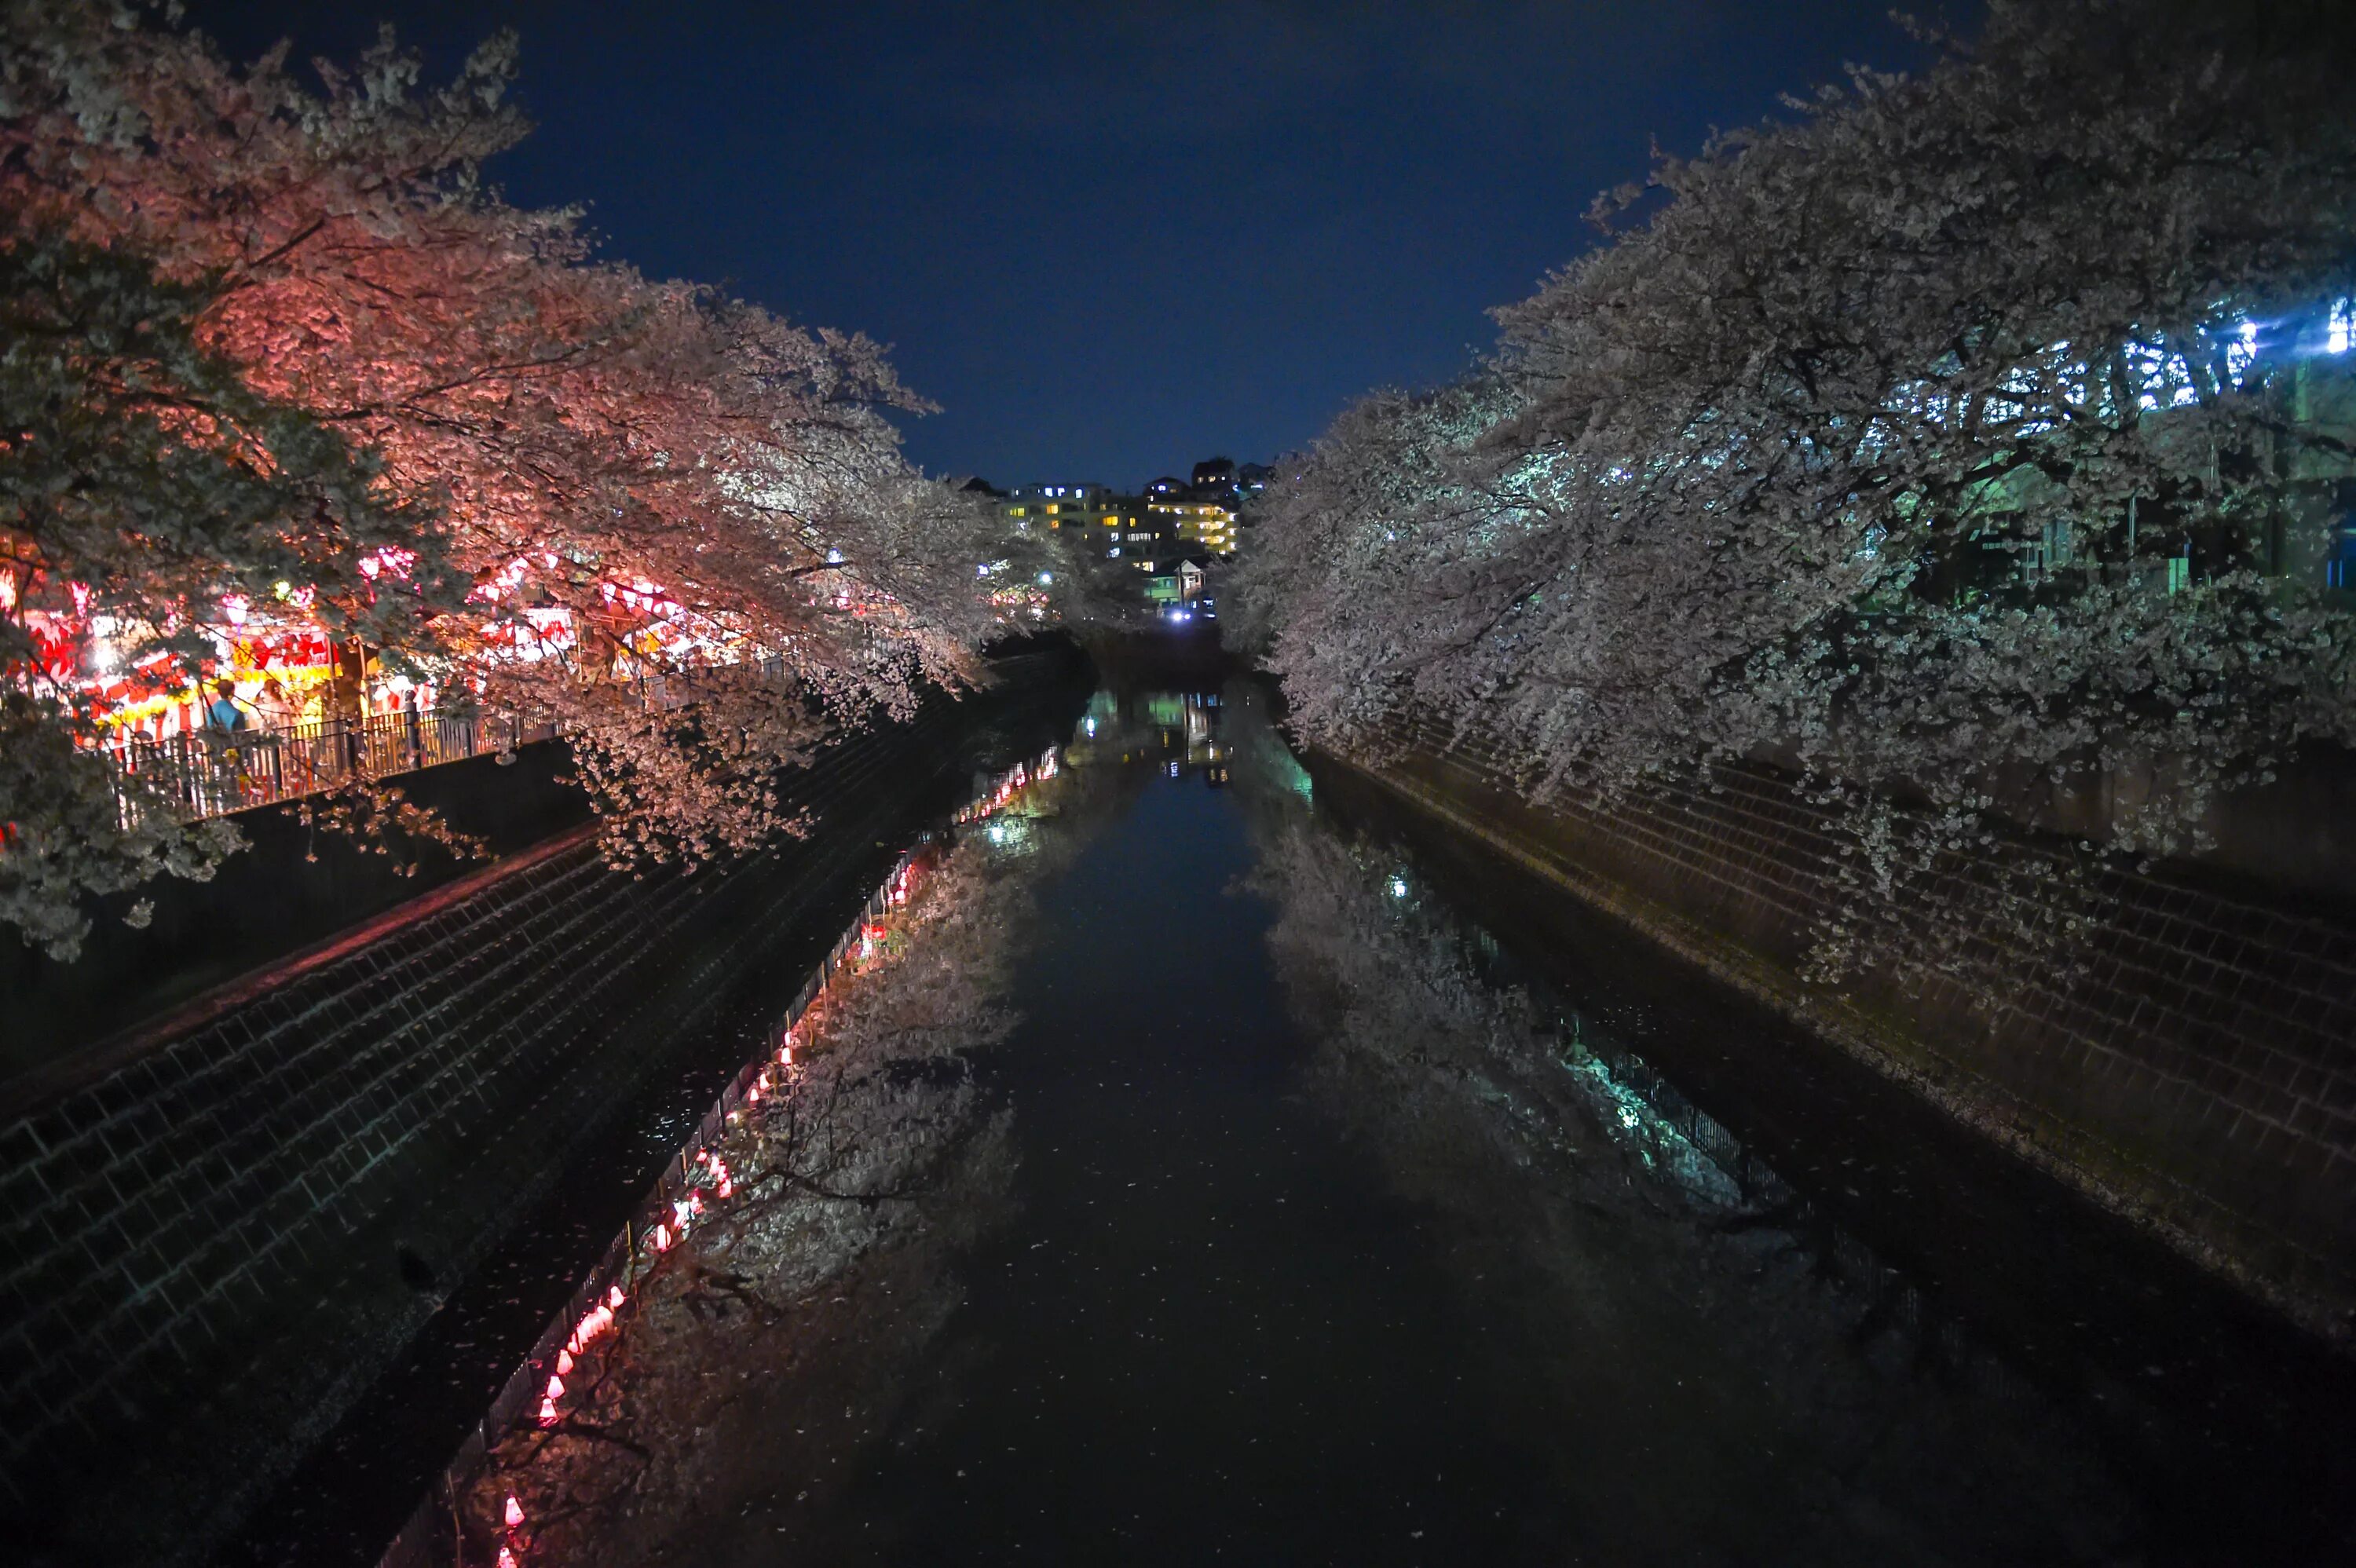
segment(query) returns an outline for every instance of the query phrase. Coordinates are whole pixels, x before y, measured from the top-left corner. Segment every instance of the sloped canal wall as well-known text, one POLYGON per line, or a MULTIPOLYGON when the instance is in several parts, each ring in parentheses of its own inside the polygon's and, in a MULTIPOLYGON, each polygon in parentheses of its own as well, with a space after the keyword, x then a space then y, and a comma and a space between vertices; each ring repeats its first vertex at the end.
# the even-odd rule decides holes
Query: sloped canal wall
MULTIPOLYGON (((632 876, 606 869, 586 831, 566 833, 487 876, 445 889, 367 940, 331 952, 118 1062, 94 1082, 11 1115, 0 1140, 0 1503, 31 1561, 198 1562, 353 1403, 614 1107, 740 1019, 781 1006, 908 834, 969 784, 967 741, 1016 708, 1069 701, 1058 660, 1038 659, 981 699, 930 705, 912 724, 867 731, 827 750, 794 785, 815 829, 723 869, 632 876)), ((742 1054, 733 1038, 715 1047, 732 1068, 742 1054)))
MULTIPOLYGON (((2294 896, 2219 889, 2178 868, 2103 875, 2090 930, 2066 947, 2043 951, 2008 939, 1999 909, 1976 909, 1982 930, 1960 974, 1862 975, 1839 992, 1802 981, 1813 927, 1842 900, 1830 815, 1767 768, 1732 769, 1620 804, 1574 793, 1534 807, 1494 753, 1420 733, 1382 763, 1351 763, 1387 787, 1886 1071, 1901 1075, 1954 1112, 2344 1346, 2356 1342, 2356 924, 2294 896)), ((1965 900, 1991 881, 1965 864, 1948 881, 1965 900)))

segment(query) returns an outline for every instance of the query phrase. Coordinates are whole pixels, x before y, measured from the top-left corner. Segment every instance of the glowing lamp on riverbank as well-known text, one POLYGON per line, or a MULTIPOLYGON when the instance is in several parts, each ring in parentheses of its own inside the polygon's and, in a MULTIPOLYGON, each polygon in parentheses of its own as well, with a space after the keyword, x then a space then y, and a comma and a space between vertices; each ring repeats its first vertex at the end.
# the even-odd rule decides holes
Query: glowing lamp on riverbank
POLYGON ((621 1287, 616 1285, 610 1289, 607 1299, 607 1307, 617 1310, 624 1302, 625 1295, 621 1287))
POLYGON ((561 1377, 552 1375, 548 1381, 545 1392, 546 1399, 552 1401, 562 1398, 564 1392, 564 1385, 561 1377))
POLYGON ((519 1528, 524 1522, 524 1515, 518 1498, 511 1494, 507 1497, 504 1507, 503 1520, 508 1529, 519 1528))
POLYGON ((569 1374, 573 1371, 574 1363, 573 1356, 569 1349, 561 1349, 556 1363, 556 1371, 559 1376, 569 1374))
POLYGON ((541 1424, 544 1427, 554 1425, 561 1419, 553 1400, 544 1398, 541 1406, 538 1418, 541 1424))

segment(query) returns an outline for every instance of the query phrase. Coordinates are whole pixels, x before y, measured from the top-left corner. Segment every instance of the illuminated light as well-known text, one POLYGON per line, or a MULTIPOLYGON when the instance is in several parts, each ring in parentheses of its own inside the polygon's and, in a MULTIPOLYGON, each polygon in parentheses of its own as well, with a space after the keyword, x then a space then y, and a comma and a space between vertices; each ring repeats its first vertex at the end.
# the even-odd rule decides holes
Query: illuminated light
POLYGON ((622 1289, 617 1285, 611 1288, 607 1300, 608 1307, 618 1310, 625 1299, 625 1295, 622 1289))
POLYGON ((720 1181, 717 1190, 717 1196, 721 1199, 725 1200, 733 1194, 733 1179, 723 1177, 720 1181))
POLYGON ((500 1551, 494 1568, 519 1568, 511 1550, 503 1546, 500 1551))
POLYGON ((654 1251, 658 1253, 667 1252, 672 1243, 672 1238, 667 1226, 659 1224, 649 1237, 649 1243, 654 1251))
POLYGON ((541 1403, 538 1419, 544 1427, 555 1424, 561 1418, 552 1400, 544 1398, 541 1403))
POLYGON ((1404 899, 1408 894, 1408 886, 1404 879, 1395 876, 1389 880, 1389 891, 1392 897, 1404 899))
POLYGON ((562 1397, 564 1391, 564 1384, 560 1377, 552 1375, 548 1381, 545 1392, 546 1398, 552 1401, 562 1397))
POLYGON ((524 1515, 518 1498, 510 1493, 505 1500, 503 1518, 505 1525, 509 1529, 519 1528, 524 1522, 524 1515))
POLYGON ((569 1349, 561 1349, 556 1363, 556 1371, 560 1376, 570 1373, 573 1369, 574 1364, 573 1358, 569 1349))

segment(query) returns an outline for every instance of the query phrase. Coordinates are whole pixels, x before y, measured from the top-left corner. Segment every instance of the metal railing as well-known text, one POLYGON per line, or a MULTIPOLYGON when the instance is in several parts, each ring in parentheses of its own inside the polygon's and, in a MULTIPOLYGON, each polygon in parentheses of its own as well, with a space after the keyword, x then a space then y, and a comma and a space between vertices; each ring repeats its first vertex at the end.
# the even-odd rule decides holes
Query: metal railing
MULTIPOLYGON (((135 816, 125 782, 135 776, 162 796, 180 820, 190 821, 321 793, 349 783, 400 773, 556 737, 559 728, 551 720, 476 712, 421 712, 404 709, 356 720, 311 720, 226 732, 205 731, 162 739, 128 735, 102 748, 115 768, 126 827, 135 816)), ((700 700, 704 688, 673 675, 640 676, 626 682, 637 700, 651 709, 672 712, 700 700)), ((715 668, 777 686, 787 683, 789 670, 782 655, 715 668)))
POLYGON ((308 720, 274 728, 250 728, 230 732, 203 731, 160 739, 129 736, 104 748, 128 798, 128 781, 139 780, 150 800, 160 796, 181 820, 194 820, 316 794, 365 779, 409 772, 553 737, 553 724, 529 722, 516 716, 402 709, 353 720, 308 720))

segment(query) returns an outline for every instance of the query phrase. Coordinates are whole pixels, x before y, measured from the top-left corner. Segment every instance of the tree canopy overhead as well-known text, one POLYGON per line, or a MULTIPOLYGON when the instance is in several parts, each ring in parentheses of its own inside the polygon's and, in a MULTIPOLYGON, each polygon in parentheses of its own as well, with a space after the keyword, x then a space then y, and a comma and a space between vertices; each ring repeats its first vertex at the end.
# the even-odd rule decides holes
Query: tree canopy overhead
POLYGON ((197 674, 224 603, 294 605, 457 699, 525 711, 565 727, 619 858, 708 855, 786 827, 772 775, 846 716, 908 710, 924 684, 960 685, 980 641, 1011 612, 974 568, 1001 552, 990 515, 910 468, 887 415, 924 410, 868 338, 800 325, 701 285, 652 280, 594 253, 577 210, 514 208, 483 179, 482 164, 529 129, 507 98, 517 45, 505 34, 483 45, 447 86, 429 87, 389 31, 359 60, 295 72, 282 48, 240 67, 161 7, 13 0, 0 33, 0 305, 14 329, 0 382, 0 557, 9 576, 0 623, 13 759, 1 809, 0 912, 63 950, 81 928, 79 894, 134 885, 163 864, 201 873, 228 840, 179 827, 89 756, 103 720, 75 684, 95 658, 125 660, 161 689, 197 674))
MULTIPOLYGON (((1626 788, 1659 772, 1766 757, 1847 802, 1863 922, 1889 916, 1942 852, 1983 840, 1993 814, 2037 815, 2027 795, 2127 776, 2106 844, 2119 854, 2192 849, 2217 792, 2264 779, 2303 742, 2356 741, 2356 635, 2324 569, 2356 469, 2356 97, 2347 91, 2356 54, 2334 6, 2147 0, 1996 1, 1976 39, 1941 38, 1938 62, 1916 78, 1858 71, 1776 123, 1732 133, 1597 203, 1607 242, 1498 314, 1498 348, 1461 384, 1422 396, 1379 394, 1347 413, 1292 470, 1242 572, 1254 619, 1307 734, 1342 748, 1380 747, 1408 714, 1501 747, 1537 788, 1626 788)), ((1824 933, 1835 969, 1857 933, 1824 933)))

